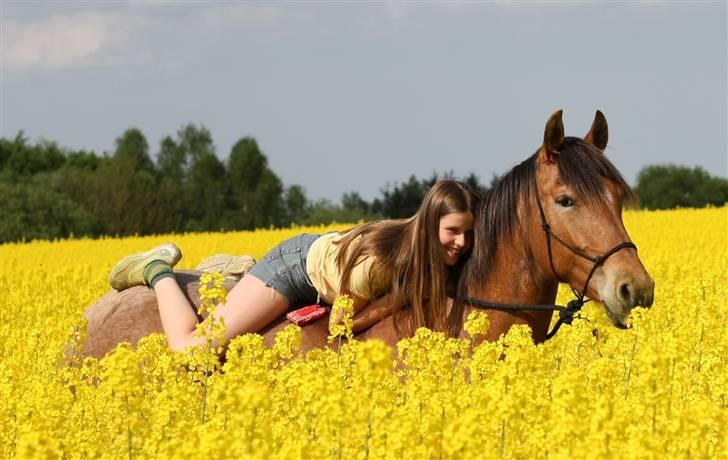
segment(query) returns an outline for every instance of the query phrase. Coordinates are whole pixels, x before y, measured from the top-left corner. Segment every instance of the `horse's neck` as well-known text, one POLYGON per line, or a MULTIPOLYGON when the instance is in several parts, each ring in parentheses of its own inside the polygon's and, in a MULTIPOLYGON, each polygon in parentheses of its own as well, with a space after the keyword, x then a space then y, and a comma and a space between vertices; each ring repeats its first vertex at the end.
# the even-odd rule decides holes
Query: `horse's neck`
MULTIPOLYGON (((492 263, 481 284, 469 287, 469 296, 496 303, 543 304, 551 304, 555 301, 558 285, 550 272, 537 264, 537 258, 534 253, 536 247, 542 243, 544 236, 538 223, 530 223, 528 227, 522 227, 516 230, 513 235, 506 237, 499 241, 492 263)), ((505 333, 512 324, 525 322, 530 324, 536 341, 543 341, 552 314, 548 312, 518 311, 517 313, 489 310, 490 326, 487 340, 496 340, 501 333, 505 333)), ((464 313, 465 319, 472 309, 466 306, 464 313)))
POLYGON ((541 234, 530 235, 527 239, 522 233, 499 243, 491 266, 480 291, 488 300, 505 303, 551 303, 555 299, 556 291, 556 284, 550 278, 536 263, 535 258, 530 250, 530 246, 533 242, 532 238, 544 238, 541 234))

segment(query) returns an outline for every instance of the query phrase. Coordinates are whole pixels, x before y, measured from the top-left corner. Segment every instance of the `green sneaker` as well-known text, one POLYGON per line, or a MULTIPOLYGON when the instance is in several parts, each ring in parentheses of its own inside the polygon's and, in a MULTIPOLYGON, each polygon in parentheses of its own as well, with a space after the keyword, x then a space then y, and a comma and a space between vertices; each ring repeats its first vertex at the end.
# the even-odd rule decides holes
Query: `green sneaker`
POLYGON ((113 267, 109 276, 109 282, 113 288, 119 291, 135 286, 143 285, 147 284, 144 275, 144 269, 150 263, 156 260, 162 261, 173 267, 178 263, 182 256, 180 249, 174 244, 169 243, 158 246, 146 252, 133 254, 124 258, 113 267))
POLYGON ((252 256, 246 255, 236 256, 225 254, 217 254, 204 259, 195 269, 207 273, 220 272, 225 277, 229 277, 240 278, 246 274, 255 265, 256 261, 252 256))

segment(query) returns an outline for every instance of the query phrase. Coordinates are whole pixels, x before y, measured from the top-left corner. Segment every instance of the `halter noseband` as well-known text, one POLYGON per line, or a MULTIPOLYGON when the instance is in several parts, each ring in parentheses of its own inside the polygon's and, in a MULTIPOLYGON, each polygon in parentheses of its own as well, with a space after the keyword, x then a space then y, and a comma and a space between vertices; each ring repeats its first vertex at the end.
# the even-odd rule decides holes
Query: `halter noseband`
POLYGON ((535 197, 546 238, 549 263, 554 275, 559 283, 564 281, 557 272, 553 262, 551 243, 551 236, 563 246, 578 256, 594 262, 581 292, 572 287, 572 291, 577 298, 568 302, 566 307, 557 305, 527 304, 517 304, 497 303, 470 297, 465 297, 460 300, 464 303, 479 309, 491 309, 507 311, 521 310, 554 311, 559 311, 559 319, 551 331, 547 333, 546 340, 552 338, 563 324, 571 324, 576 314, 588 300, 584 300, 591 279, 596 270, 605 263, 608 258, 620 250, 626 248, 638 249, 633 242, 623 242, 616 245, 599 256, 590 256, 562 239, 553 232, 546 218, 541 202, 538 186, 534 177, 535 197))

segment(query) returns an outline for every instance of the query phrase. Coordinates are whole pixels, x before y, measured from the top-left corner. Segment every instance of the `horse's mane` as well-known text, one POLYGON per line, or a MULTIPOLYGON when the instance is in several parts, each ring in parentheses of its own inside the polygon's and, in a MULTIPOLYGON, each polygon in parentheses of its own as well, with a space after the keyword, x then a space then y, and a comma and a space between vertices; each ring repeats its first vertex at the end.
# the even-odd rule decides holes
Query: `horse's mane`
MULTIPOLYGON (((522 199, 529 197, 535 186, 537 152, 507 172, 485 196, 478 210, 474 232, 474 244, 472 252, 464 267, 459 283, 457 299, 467 295, 468 286, 473 286, 483 282, 493 262, 497 246, 505 238, 509 238, 518 227, 519 213, 518 207, 522 199)), ((592 145, 579 138, 566 136, 555 158, 563 182, 574 190, 585 200, 602 202, 606 199, 603 178, 613 182, 620 190, 626 199, 634 201, 634 195, 623 177, 602 152, 592 145)), ((462 316, 462 305, 453 309, 454 314, 462 316)))

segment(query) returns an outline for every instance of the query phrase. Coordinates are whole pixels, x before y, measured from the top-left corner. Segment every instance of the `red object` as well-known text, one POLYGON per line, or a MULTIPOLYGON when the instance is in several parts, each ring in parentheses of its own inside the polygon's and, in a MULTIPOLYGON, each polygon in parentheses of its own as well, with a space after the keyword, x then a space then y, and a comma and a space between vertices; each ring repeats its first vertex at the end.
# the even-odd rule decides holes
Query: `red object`
POLYGON ((314 304, 290 312, 286 315, 288 320, 299 326, 307 324, 327 315, 331 309, 314 304))

